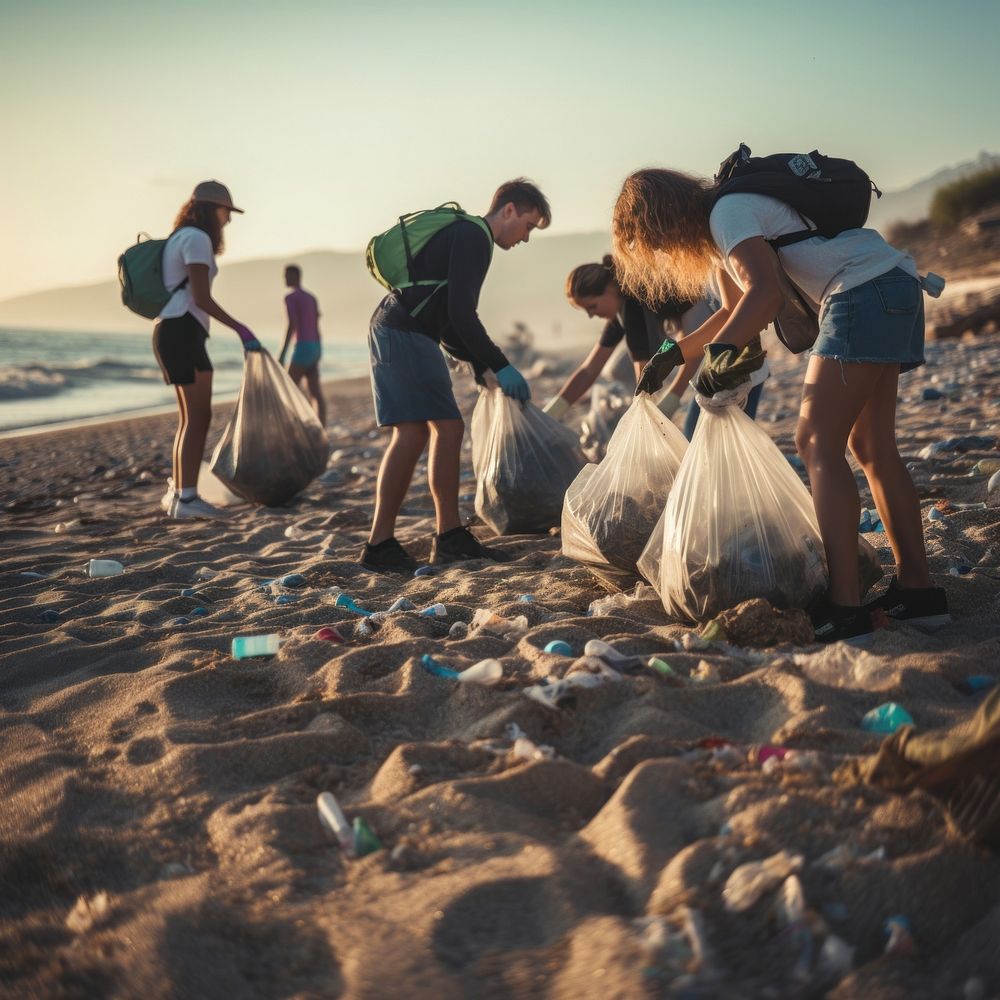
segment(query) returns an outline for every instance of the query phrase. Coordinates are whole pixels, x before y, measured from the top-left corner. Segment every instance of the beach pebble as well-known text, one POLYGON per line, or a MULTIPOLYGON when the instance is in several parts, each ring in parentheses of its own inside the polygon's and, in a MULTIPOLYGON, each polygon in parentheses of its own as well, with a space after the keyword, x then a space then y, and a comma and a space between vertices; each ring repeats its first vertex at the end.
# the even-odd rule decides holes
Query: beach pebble
POLYGON ((191 874, 192 870, 185 864, 180 862, 168 862, 160 868, 159 875, 159 880, 169 880, 191 874))
POLYGON ((193 588, 185 588, 180 591, 180 596, 185 597, 193 597, 197 596, 197 591, 193 588))
POLYGON ((200 617, 209 614, 208 610, 204 607, 195 607, 190 613, 191 615, 200 617))
POLYGON ((469 632, 469 624, 463 621, 456 621, 451 626, 448 633, 450 638, 455 639, 463 639, 467 637, 469 632))
POLYGON ((295 603, 296 599, 294 596, 281 594, 275 597, 274 603, 277 605, 286 605, 295 603))
POLYGON ((185 626, 190 624, 190 619, 184 616, 181 616, 171 620, 170 625, 176 627, 185 626))
POLYGON ((306 582, 306 578, 302 574, 292 573, 279 578, 278 583, 283 586, 289 588, 299 588, 305 586, 306 582))
POLYGON ((921 398, 924 401, 938 400, 944 398, 944 394, 936 389, 932 388, 926 388, 922 391, 921 398))
POLYGON ((996 492, 1000 491, 1000 471, 993 473, 987 484, 987 492, 989 496, 996 492))
POLYGON ((518 597, 516 601, 523 603, 533 603, 535 599, 532 595, 528 594, 523 594, 518 597))
POLYGON ((57 609, 48 608, 39 613, 36 619, 39 623, 54 623, 60 620, 60 613, 57 609))

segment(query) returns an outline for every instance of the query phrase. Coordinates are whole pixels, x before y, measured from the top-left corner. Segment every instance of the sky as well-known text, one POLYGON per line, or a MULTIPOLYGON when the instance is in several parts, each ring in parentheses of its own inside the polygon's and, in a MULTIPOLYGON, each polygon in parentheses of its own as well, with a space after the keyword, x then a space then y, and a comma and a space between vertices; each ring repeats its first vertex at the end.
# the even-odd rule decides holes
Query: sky
POLYGON ((1000 77, 994 65, 1000 10, 998 0, 838 0, 837 5, 737 0, 682 2, 506 0, 502 5, 446 0, 366 3, 325 0, 174 2, 157 6, 117 0, 0 0, 0 298, 113 277, 117 255, 142 231, 163 236, 196 182, 213 177, 224 181, 245 213, 227 229, 227 260, 291 255, 310 249, 358 249, 402 213, 454 199, 471 211, 484 211, 497 184, 521 174, 538 182, 553 204, 553 233, 605 230, 623 177, 641 166, 663 165, 708 175, 743 140, 757 153, 818 149, 858 161, 884 190, 895 190, 986 151, 1000 152, 1000 77))

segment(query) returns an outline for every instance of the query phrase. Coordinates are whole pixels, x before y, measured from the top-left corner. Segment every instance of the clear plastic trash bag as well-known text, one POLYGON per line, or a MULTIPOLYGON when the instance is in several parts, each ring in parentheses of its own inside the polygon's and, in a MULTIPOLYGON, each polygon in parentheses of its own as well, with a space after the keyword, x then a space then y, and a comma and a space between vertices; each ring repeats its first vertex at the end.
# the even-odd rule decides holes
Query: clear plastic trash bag
POLYGON ((247 352, 237 406, 212 456, 211 471, 236 494, 252 502, 273 506, 287 501, 300 492, 326 468, 329 446, 326 434, 305 396, 266 350, 247 352))
POLYGON ((550 417, 530 403, 524 405, 503 395, 499 389, 488 389, 481 392, 472 415, 472 459, 477 481, 475 508, 476 514, 498 534, 543 533, 559 524, 566 489, 586 463, 573 430, 550 417))
MULTIPOLYGON (((692 442, 683 458, 663 514, 637 564, 641 574, 658 592, 667 613, 683 620, 704 621, 750 598, 765 598, 778 608, 805 607, 828 586, 824 551, 810 494, 768 434, 741 410, 750 385, 708 399, 695 395, 703 410, 692 442)), ((883 574, 876 552, 859 536, 859 572, 862 596, 883 574)))
POLYGON ((668 495, 688 445, 681 431, 660 412, 653 397, 642 393, 633 402, 618 425, 608 445, 606 456, 601 463, 586 466, 567 490, 562 515, 562 554, 586 565, 603 581, 620 585, 629 585, 637 571, 636 564, 666 505, 668 495))
POLYGON ((633 393, 618 382, 608 384, 596 383, 591 390, 589 410, 581 425, 580 444, 586 456, 593 462, 600 462, 606 452, 607 446, 618 424, 628 409, 633 399, 633 393))

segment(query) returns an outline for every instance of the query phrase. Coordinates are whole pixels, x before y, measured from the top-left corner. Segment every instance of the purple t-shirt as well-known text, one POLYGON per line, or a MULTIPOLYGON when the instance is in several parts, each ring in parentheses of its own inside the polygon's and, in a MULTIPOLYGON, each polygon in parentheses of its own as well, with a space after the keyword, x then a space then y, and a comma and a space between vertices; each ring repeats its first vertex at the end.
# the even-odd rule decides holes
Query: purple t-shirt
POLYGON ((319 312, 317 300, 313 295, 300 288, 294 290, 285 297, 286 307, 290 324, 293 330, 298 343, 316 342, 320 340, 318 325, 319 312))

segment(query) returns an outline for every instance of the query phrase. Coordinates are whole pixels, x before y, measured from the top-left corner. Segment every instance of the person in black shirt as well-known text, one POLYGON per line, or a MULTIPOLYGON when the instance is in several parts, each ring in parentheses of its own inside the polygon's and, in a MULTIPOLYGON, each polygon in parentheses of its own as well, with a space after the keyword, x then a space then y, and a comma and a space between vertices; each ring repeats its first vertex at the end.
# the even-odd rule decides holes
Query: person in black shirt
MULTIPOLYGON (((592 386, 617 345, 624 339, 638 378, 643 367, 662 344, 665 336, 665 324, 672 329, 687 331, 696 329, 715 309, 710 300, 686 301, 671 298, 652 307, 622 292, 615 277, 612 257, 606 254, 601 263, 581 264, 568 275, 566 286, 567 297, 573 305, 584 310, 589 317, 597 316, 607 321, 598 342, 556 395, 543 409, 557 420, 592 386)), ((694 364, 683 368, 677 373, 669 391, 659 404, 665 414, 670 417, 680 405, 680 397, 698 365, 694 364)))
POLYGON ((444 281, 438 288, 418 285, 388 294, 373 313, 369 335, 373 394, 378 425, 394 429, 379 470, 374 521, 359 561, 369 569, 412 572, 417 564, 394 537, 395 523, 421 453, 429 443, 428 479, 436 511, 436 532, 431 551, 432 564, 480 557, 506 561, 503 552, 482 545, 461 522, 458 500, 460 457, 465 425, 454 398, 449 372, 441 348, 453 357, 471 363, 478 382, 491 371, 505 395, 526 402, 530 397, 529 386, 488 335, 477 313, 480 290, 492 258, 493 244, 505 250, 528 241, 532 230, 548 227, 552 216, 547 200, 535 185, 522 178, 500 185, 484 219, 455 221, 434 235, 413 259, 411 281, 444 281))

